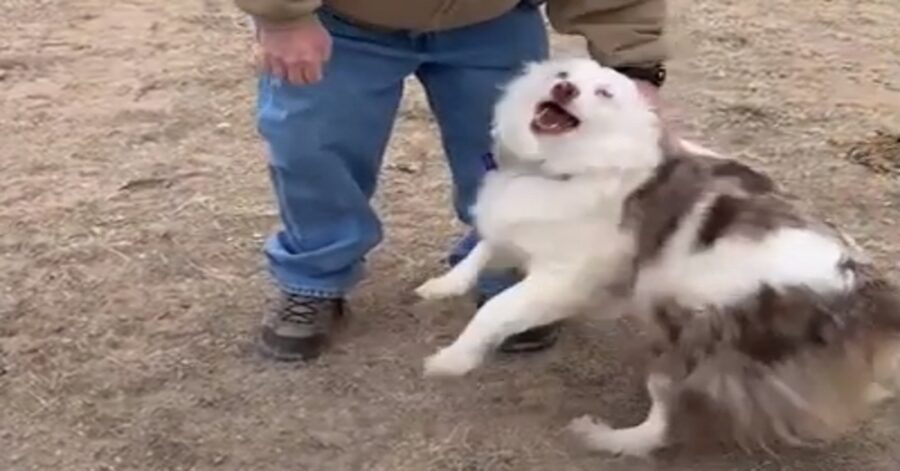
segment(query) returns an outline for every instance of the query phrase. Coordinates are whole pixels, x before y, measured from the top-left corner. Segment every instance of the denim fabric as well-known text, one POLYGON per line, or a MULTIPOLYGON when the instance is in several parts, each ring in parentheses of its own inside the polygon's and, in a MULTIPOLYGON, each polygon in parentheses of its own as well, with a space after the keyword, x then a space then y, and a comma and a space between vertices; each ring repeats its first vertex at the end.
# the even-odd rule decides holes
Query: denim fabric
MULTIPOLYGON (((475 25, 434 33, 393 32, 361 28, 322 8, 318 16, 334 38, 333 54, 319 83, 298 87, 269 76, 259 78, 257 125, 268 147, 270 173, 283 227, 266 240, 265 249, 271 273, 286 292, 319 297, 342 297, 360 280, 365 257, 382 239, 382 226, 370 204, 406 77, 414 74, 421 81, 439 125, 454 184, 455 209, 461 221, 470 224, 469 212, 485 169, 481 157, 491 149, 489 129, 500 87, 521 69, 523 62, 544 59, 548 54, 547 34, 538 8, 524 4, 501 17, 475 25)), ((454 263, 470 249, 477 237, 471 233, 453 248, 448 262, 454 263)), ((480 288, 489 295, 495 293, 511 280, 483 279, 480 288)))

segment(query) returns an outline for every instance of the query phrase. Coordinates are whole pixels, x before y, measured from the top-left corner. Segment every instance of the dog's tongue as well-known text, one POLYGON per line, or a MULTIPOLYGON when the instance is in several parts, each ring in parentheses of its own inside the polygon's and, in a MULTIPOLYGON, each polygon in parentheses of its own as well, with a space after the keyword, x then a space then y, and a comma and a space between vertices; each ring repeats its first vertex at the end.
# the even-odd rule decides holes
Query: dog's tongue
POLYGON ((555 106, 543 106, 539 111, 536 118, 539 124, 543 127, 552 128, 561 127, 568 122, 568 116, 559 108, 555 106))
POLYGON ((577 125, 577 120, 560 106, 552 102, 548 102, 540 106, 536 113, 534 120, 534 124, 537 129, 547 132, 558 132, 570 129, 577 125))

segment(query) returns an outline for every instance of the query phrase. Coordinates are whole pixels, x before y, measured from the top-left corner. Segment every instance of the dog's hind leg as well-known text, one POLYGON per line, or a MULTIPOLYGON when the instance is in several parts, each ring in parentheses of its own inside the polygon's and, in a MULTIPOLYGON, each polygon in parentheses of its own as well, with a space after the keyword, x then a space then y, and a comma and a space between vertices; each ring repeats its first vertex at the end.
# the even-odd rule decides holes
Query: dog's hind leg
POLYGON ((884 402, 896 398, 896 392, 876 382, 872 382, 866 390, 865 395, 867 402, 872 405, 879 405, 884 402))
POLYGON ((428 358, 425 363, 426 376, 461 376, 480 365, 485 355, 509 336, 577 314, 579 303, 584 300, 573 298, 572 285, 565 279, 550 273, 542 275, 529 274, 525 279, 494 296, 481 307, 454 343, 428 358))
POLYGON ((464 295, 474 287, 477 282, 479 274, 498 258, 493 248, 486 241, 480 241, 470 252, 470 253, 443 275, 430 279, 416 289, 416 294, 424 299, 439 299, 464 295))
POLYGON ((657 373, 649 375, 647 385, 652 404, 647 417, 641 424, 629 428, 613 429, 601 421, 595 421, 589 415, 573 420, 568 428, 573 433, 590 449, 612 453, 634 456, 645 456, 666 445, 668 433, 669 419, 669 412, 668 391, 671 386, 670 378, 657 373))

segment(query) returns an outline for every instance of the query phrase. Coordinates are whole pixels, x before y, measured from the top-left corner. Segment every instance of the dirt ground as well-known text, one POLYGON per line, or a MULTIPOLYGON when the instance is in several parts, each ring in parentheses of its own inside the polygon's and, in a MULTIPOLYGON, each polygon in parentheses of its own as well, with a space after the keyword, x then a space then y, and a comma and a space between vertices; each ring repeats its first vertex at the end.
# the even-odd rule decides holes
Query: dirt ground
MULTIPOLYGON (((421 379, 421 358, 456 335, 473 310, 466 302, 425 305, 412 299, 411 288, 439 269, 442 252, 460 230, 451 217, 446 176, 433 124, 418 88, 412 82, 386 164, 378 205, 387 225, 387 240, 370 261, 370 276, 353 299, 353 321, 331 354, 308 366, 274 364, 257 357, 250 340, 270 291, 260 251, 261 239, 277 224, 262 151, 252 123, 253 84, 247 24, 226 0, 163 2, 147 0, 0 1, 0 470, 585 470, 884 471, 900 469, 900 407, 886 407, 849 438, 827 449, 758 456, 728 450, 696 456, 677 452, 653 462, 603 457, 581 451, 560 430, 573 417, 591 412, 625 425, 641 418, 645 405, 640 380, 622 358, 628 339, 621 326, 583 320, 569 327, 553 352, 518 358, 499 357, 465 380, 438 382, 421 379)), ((672 0, 674 58, 667 94, 690 135, 766 170, 853 235, 895 276, 900 248, 900 189, 896 171, 872 172, 844 150, 880 132, 900 131, 900 7, 895 0, 796 0, 792 1, 672 0)), ((559 52, 580 51, 580 40, 555 38, 559 52)))

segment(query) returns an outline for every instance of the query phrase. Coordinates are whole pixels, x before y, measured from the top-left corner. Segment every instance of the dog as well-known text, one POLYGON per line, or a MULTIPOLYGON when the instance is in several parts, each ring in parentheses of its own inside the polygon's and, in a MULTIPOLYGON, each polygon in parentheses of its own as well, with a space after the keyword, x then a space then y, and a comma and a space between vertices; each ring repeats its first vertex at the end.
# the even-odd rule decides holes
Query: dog
POLYGON ((480 240, 470 254, 446 273, 421 285, 416 291, 425 300, 467 294, 484 271, 514 269, 524 274, 521 281, 484 303, 456 340, 424 361, 428 376, 461 376, 478 367, 497 344, 510 335, 584 312, 639 319, 647 334, 647 387, 652 404, 645 420, 635 427, 616 429, 589 417, 574 420, 569 427, 588 447, 610 453, 643 456, 674 443, 679 427, 701 417, 705 433, 766 447, 775 442, 800 445, 836 438, 862 419, 874 400, 885 398, 896 372, 900 338, 900 297, 895 286, 876 270, 852 239, 804 211, 766 175, 734 160, 689 152, 663 153, 659 120, 631 80, 588 59, 559 59, 532 64, 506 87, 496 106, 494 128, 497 168, 486 176, 472 212, 480 240))

